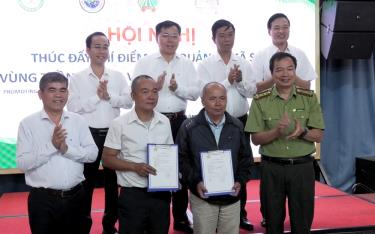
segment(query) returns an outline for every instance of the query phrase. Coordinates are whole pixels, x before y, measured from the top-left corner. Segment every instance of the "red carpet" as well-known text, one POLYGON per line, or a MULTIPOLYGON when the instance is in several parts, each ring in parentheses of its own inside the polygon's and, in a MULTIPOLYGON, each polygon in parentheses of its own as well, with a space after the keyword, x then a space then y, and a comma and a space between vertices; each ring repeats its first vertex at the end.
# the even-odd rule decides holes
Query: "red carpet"
MULTIPOLYGON (((375 228, 375 204, 317 182, 316 184, 315 215, 312 230, 324 230, 348 228, 352 229, 359 228, 370 227, 375 228)), ((9 234, 27 234, 31 232, 28 226, 27 209, 27 193, 7 193, 0 197, 0 233, 9 234)), ((248 194, 248 200, 246 208, 248 212, 248 218, 255 226, 255 230, 251 233, 263 233, 266 231, 259 225, 261 218, 259 208, 259 196, 258 191, 259 181, 250 181, 247 186, 248 194)), ((104 196, 103 189, 96 189, 93 201, 93 211, 92 216, 94 220, 91 234, 101 234, 101 218, 103 214, 104 202, 104 196)), ((286 217, 285 227, 289 231, 289 219, 286 217)), ((182 234, 172 229, 170 231, 171 234, 182 234)), ((241 230, 241 234, 249 233, 241 230)))

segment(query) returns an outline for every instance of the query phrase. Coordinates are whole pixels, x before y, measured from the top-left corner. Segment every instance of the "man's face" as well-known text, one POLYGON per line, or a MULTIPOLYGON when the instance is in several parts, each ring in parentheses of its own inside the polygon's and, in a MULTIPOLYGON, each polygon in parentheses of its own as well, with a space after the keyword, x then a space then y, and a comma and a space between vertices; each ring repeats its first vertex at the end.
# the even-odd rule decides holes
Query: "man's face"
POLYGON ((208 86, 205 90, 205 92, 202 98, 202 103, 207 113, 210 118, 220 118, 224 115, 225 109, 226 111, 227 97, 226 90, 222 86, 213 84, 213 85, 208 86))
POLYGON ((280 45, 286 44, 289 37, 289 32, 290 26, 288 20, 285 18, 281 17, 274 20, 271 24, 271 28, 269 31, 269 35, 271 36, 273 44, 277 46, 280 45))
POLYGON ((91 47, 90 48, 86 48, 86 51, 90 58, 91 62, 92 63, 98 65, 104 65, 108 58, 109 54, 109 43, 108 39, 105 36, 99 35, 92 37, 91 47))
POLYGON ((51 82, 53 83, 48 83, 46 87, 42 90, 38 91, 39 98, 42 100, 44 108, 46 112, 62 112, 68 98, 68 91, 67 86, 65 83, 57 82, 51 82))
POLYGON ((178 33, 178 29, 176 26, 172 26, 167 28, 162 28, 160 32, 157 37, 157 41, 159 46, 160 53, 163 55, 167 55, 171 56, 175 54, 179 44, 180 38, 179 31, 178 33))
POLYGON ((235 36, 235 32, 232 27, 227 28, 227 26, 223 26, 216 31, 215 38, 213 38, 214 41, 217 47, 217 49, 219 52, 230 53, 232 50, 234 43, 235 36))
POLYGON ((155 81, 151 79, 140 79, 137 84, 135 89, 132 93, 132 97, 135 103, 135 109, 147 112, 149 111, 153 111, 153 110, 157 104, 158 100, 158 92, 157 85, 155 81))
POLYGON ((287 57, 278 61, 274 61, 274 66, 272 74, 272 76, 275 82, 277 88, 278 87, 283 88, 287 88, 291 87, 294 83, 296 78, 295 67, 295 66, 292 59, 288 57, 287 57))

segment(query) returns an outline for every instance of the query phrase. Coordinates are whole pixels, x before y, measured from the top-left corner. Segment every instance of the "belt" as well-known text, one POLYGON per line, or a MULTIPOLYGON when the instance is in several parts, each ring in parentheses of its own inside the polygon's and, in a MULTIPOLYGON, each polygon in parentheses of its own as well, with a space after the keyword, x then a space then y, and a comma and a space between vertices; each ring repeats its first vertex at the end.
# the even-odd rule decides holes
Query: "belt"
POLYGON ((292 165, 301 164, 305 163, 312 162, 314 158, 313 158, 310 154, 305 156, 293 158, 285 158, 273 157, 262 155, 262 160, 278 164, 283 165, 292 165))
POLYGON ((83 187, 82 183, 80 183, 70 189, 66 190, 59 190, 48 188, 33 188, 30 190, 37 191, 41 191, 45 192, 50 195, 52 196, 56 196, 61 198, 70 197, 74 195, 83 188, 83 187))
POLYGON ((93 135, 106 136, 107 132, 108 132, 108 128, 95 128, 89 127, 90 131, 93 135))
POLYGON ((181 112, 167 113, 161 113, 164 115, 169 119, 171 120, 176 119, 180 117, 184 117, 185 115, 185 111, 179 111, 181 112))
POLYGON ((147 188, 135 187, 126 187, 120 186, 120 189, 123 190, 135 190, 140 191, 147 192, 148 188, 146 187, 147 188))

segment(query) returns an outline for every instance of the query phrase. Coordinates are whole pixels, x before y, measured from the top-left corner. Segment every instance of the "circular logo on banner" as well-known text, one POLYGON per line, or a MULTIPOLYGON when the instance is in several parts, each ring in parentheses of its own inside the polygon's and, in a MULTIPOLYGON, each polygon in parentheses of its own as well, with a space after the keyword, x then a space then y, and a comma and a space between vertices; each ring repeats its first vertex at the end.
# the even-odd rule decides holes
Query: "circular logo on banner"
POLYGON ((106 0, 80 0, 80 4, 83 10, 84 10, 89 13, 95 13, 100 11, 104 7, 105 1, 106 0))
POLYGON ((18 0, 18 3, 21 7, 22 8, 27 11, 32 12, 39 10, 43 5, 44 4, 44 0, 18 0))
POLYGON ((158 0, 138 0, 138 4, 142 11, 151 10, 151 11, 155 11, 156 7, 158 4, 158 0))

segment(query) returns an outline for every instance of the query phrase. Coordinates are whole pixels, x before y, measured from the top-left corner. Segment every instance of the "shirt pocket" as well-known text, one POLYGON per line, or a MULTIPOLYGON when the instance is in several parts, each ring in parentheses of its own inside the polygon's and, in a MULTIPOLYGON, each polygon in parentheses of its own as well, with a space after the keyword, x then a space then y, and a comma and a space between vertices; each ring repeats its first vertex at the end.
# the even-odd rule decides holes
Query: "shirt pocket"
POLYGON ((272 114, 268 114, 266 113, 263 117, 263 122, 264 120, 266 130, 269 130, 275 128, 280 120, 280 116, 278 115, 272 114))
POLYGON ((295 109, 294 113, 293 114, 294 118, 300 122, 301 126, 302 127, 306 127, 307 122, 309 117, 309 113, 304 109, 295 109))

